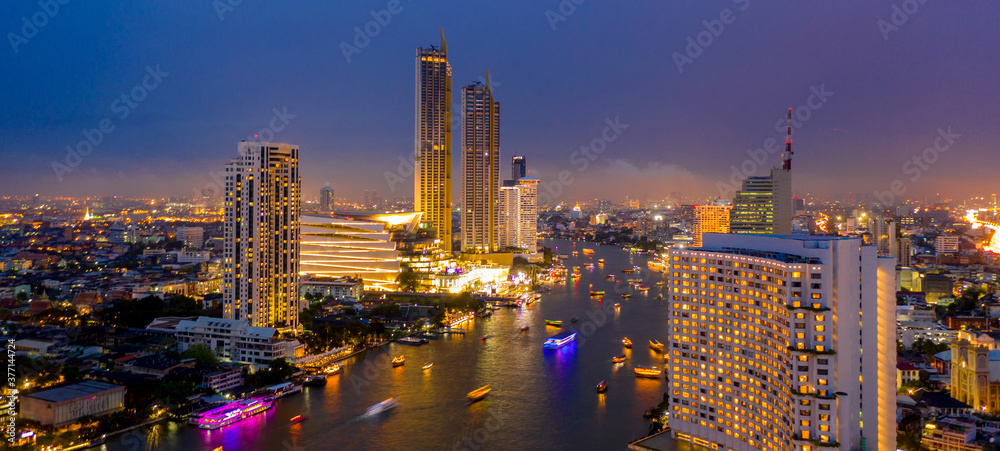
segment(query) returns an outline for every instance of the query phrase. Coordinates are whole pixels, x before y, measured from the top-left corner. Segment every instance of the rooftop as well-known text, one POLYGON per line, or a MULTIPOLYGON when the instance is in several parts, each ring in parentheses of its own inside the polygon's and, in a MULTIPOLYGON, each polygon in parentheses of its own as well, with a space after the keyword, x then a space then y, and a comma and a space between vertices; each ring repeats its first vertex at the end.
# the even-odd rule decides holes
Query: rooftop
POLYGON ((111 390, 120 389, 125 389, 121 386, 97 381, 86 381, 79 383, 60 387, 29 394, 23 396, 54 402, 58 402, 84 396, 91 395, 111 390))

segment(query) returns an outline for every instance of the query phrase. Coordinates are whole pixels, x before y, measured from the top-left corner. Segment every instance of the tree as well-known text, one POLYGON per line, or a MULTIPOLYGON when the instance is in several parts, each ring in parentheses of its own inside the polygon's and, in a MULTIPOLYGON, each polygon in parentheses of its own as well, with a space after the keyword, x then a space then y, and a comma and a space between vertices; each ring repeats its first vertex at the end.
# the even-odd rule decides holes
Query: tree
POLYGON ((29 298, 28 293, 25 291, 20 291, 15 297, 15 299, 22 302, 27 301, 29 298))
POLYGON ((187 359, 191 358, 195 359, 196 365, 199 368, 212 367, 218 364, 219 362, 211 349, 202 344, 194 344, 181 354, 182 359, 187 359))
POLYGON ((416 292, 419 286, 420 278, 418 274, 410 270, 405 270, 400 272, 396 279, 400 291, 409 292, 416 292))

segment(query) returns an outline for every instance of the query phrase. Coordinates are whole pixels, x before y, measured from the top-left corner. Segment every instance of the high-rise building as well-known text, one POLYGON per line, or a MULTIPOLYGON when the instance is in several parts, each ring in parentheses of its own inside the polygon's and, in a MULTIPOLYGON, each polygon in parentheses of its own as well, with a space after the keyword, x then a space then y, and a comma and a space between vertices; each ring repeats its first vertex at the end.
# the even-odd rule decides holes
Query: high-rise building
POLYGON ((875 216, 869 218, 867 227, 872 239, 872 244, 876 246, 878 256, 885 256, 897 258, 898 254, 897 223, 889 217, 881 217, 875 216))
POLYGON ((363 200, 363 209, 369 210, 378 209, 384 206, 384 202, 383 200, 376 190, 365 190, 363 200))
POLYGON ((959 250, 959 237, 955 235, 939 235, 935 240, 935 253, 938 255, 957 254, 959 250))
POLYGON ((223 282, 224 306, 223 315, 225 319, 246 320, 254 327, 297 328, 299 308, 299 217, 301 201, 298 146, 284 143, 252 142, 239 142, 239 156, 227 163, 224 235, 224 275, 223 282))
POLYGON ((176 240, 184 243, 185 247, 200 249, 204 244, 204 227, 177 227, 176 231, 176 240))
POLYGON ((674 248, 668 253, 669 337, 666 348, 672 434, 677 438, 724 450, 782 450, 849 449, 896 450, 896 383, 895 258, 877 256, 875 247, 864 245, 861 238, 824 236, 781 237, 761 235, 705 234, 702 248, 674 248))
POLYGON ((138 233, 135 224, 126 224, 119 222, 112 225, 109 229, 109 241, 113 244, 132 244, 138 242, 138 233))
POLYGON ((500 104, 493 98, 488 71, 485 84, 476 83, 462 88, 463 110, 462 141, 462 196, 461 223, 462 251, 467 252, 492 252, 498 250, 496 225, 499 184, 500 148, 500 104))
POLYGON ((452 72, 447 57, 447 47, 442 27, 440 47, 416 48, 416 102, 414 202, 414 209, 422 213, 428 227, 436 230, 436 236, 450 253, 452 246, 452 223, 451 214, 452 192, 452 145, 451 141, 452 113, 452 72))
POLYGON ((521 178, 526 176, 527 171, 526 168, 526 160, 524 156, 514 156, 512 159, 512 179, 516 181, 521 178))
POLYGON ((911 239, 908 237, 903 237, 898 240, 898 244, 896 258, 898 267, 908 267, 911 265, 912 249, 911 239))
POLYGON ((695 218, 693 232, 693 246, 698 247, 702 246, 702 238, 704 233, 729 233, 730 229, 730 211, 733 207, 729 205, 696 205, 694 208, 695 218))
POLYGON ((787 135, 782 167, 772 169, 769 176, 746 178, 742 184, 742 188, 735 196, 731 212, 730 227, 732 233, 749 234, 771 234, 786 235, 791 233, 791 224, 794 211, 791 186, 792 126, 791 117, 792 111, 790 107, 787 120, 787 135))
POLYGON ((320 200, 319 209, 322 211, 332 211, 335 209, 334 192, 333 188, 330 185, 328 181, 320 191, 320 200))
POLYGON ((516 247, 533 252, 537 251, 537 220, 538 216, 537 203, 537 193, 539 180, 531 177, 524 177, 518 180, 506 180, 500 188, 498 228, 499 234, 499 248, 516 247))

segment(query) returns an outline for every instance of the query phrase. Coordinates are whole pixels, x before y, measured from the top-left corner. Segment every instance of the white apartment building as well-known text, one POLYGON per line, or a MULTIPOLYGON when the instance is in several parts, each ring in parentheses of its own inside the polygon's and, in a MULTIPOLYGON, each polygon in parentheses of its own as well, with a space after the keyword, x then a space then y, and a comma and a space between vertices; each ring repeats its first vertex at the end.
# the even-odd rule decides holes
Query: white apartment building
POLYGON ((297 340, 279 338, 278 330, 274 328, 251 326, 248 321, 207 317, 199 317, 195 320, 181 320, 176 327, 176 336, 178 352, 183 352, 193 345, 201 344, 212 350, 219 359, 223 361, 251 364, 255 368, 266 366, 274 359, 285 358, 291 361, 303 354, 304 348, 297 340))
POLYGON ((817 236, 710 234, 704 234, 702 248, 676 248, 669 251, 669 337, 667 357, 672 434, 678 439, 721 450, 775 450, 816 451, 831 448, 846 450, 894 450, 896 434, 895 399, 895 311, 894 259, 877 257, 875 246, 863 246, 860 238, 817 236))
POLYGON ((537 199, 537 191, 539 180, 532 177, 524 177, 515 181, 506 180, 500 189, 500 211, 498 220, 499 238, 499 247, 517 247, 533 252, 537 252, 537 220, 538 216, 537 199))

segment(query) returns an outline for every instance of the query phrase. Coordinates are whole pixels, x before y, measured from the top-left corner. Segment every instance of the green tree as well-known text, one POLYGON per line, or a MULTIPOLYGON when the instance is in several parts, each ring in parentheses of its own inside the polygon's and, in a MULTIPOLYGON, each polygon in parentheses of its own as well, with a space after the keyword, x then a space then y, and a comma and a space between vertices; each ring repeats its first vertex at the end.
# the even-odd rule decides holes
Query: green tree
POLYGON ((196 344, 189 347, 180 356, 184 359, 195 359, 197 368, 213 367, 219 363, 219 361, 212 350, 202 344, 196 344))
POLYGON ((419 286, 420 276, 416 273, 410 270, 405 270, 400 272, 396 279, 400 291, 409 292, 416 292, 419 286))

